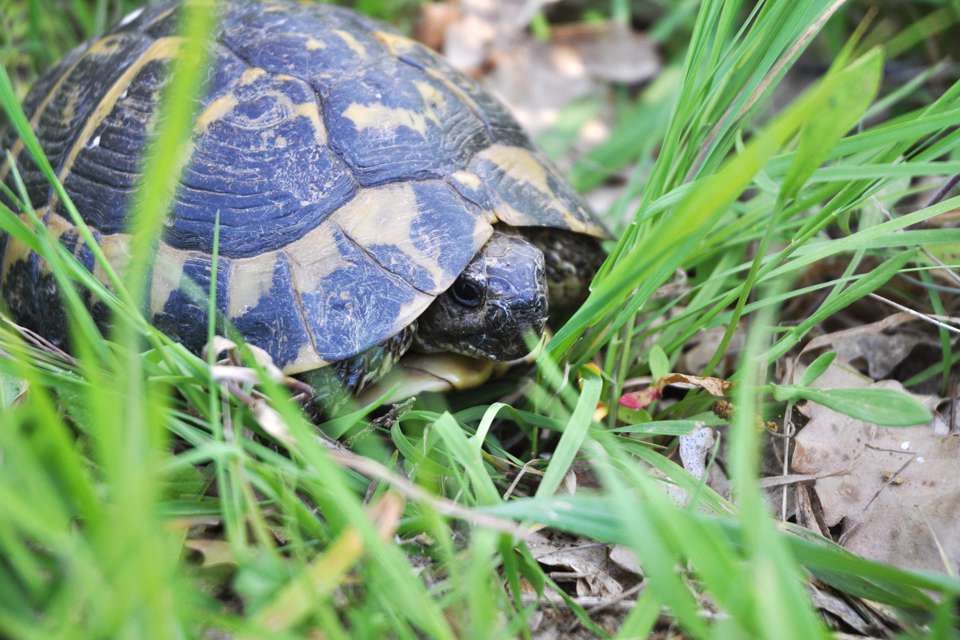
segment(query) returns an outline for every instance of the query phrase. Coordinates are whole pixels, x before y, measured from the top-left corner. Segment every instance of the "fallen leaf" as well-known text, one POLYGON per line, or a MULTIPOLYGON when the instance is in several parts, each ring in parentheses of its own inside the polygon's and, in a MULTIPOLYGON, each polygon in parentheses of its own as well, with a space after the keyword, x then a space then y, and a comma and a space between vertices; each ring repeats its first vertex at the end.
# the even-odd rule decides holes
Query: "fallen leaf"
POLYGON ((606 597, 618 595, 623 592, 623 585, 609 574, 608 546, 603 544, 549 537, 540 533, 533 533, 526 540, 532 556, 541 564, 551 567, 563 568, 577 575, 577 595, 582 596, 595 596, 606 597))
POLYGON ((624 84, 638 84, 653 77, 659 72, 660 62, 654 43, 643 34, 632 30, 627 24, 617 21, 582 23, 554 28, 552 41, 559 45, 568 45, 578 50, 588 74, 594 78, 609 82, 624 84))
POLYGON ((201 554, 202 558, 201 567, 204 568, 221 565, 237 565, 237 560, 233 552, 233 549, 227 541, 222 539, 189 539, 184 542, 184 546, 201 554))
POLYGON ((720 378, 714 377, 704 377, 677 373, 673 373, 658 380, 658 386, 663 387, 672 385, 677 386, 688 385, 702 389, 711 395, 717 397, 725 397, 728 393, 732 386, 730 382, 720 378))
POLYGON ((414 38, 428 47, 438 51, 443 49, 448 29, 461 17, 461 11, 459 6, 452 2, 426 2, 420 6, 420 14, 414 29, 414 38))
POLYGON ((278 412, 267 404, 266 400, 257 399, 252 407, 252 411, 254 418, 257 422, 264 430, 268 434, 287 445, 292 445, 295 441, 288 427, 278 412))
MULTIPOLYGON (((854 419, 817 404, 807 403, 799 408, 810 418, 796 438, 793 465, 793 472, 819 475, 838 474, 818 479, 814 486, 822 508, 824 524, 830 528, 842 524, 841 543, 851 551, 872 559, 911 569, 945 570, 940 551, 941 546, 953 570, 960 564, 960 486, 954 478, 956 461, 960 455, 960 438, 937 435, 931 424, 892 429, 854 419)), ((894 381, 871 382, 845 363, 835 362, 813 385, 822 388, 890 388, 902 390, 902 386, 894 381)), ((928 407, 936 406, 936 398, 915 396, 928 407)))
POLYGON ((828 612, 861 634, 868 635, 874 630, 843 598, 830 592, 809 586, 808 590, 812 602, 816 608, 828 612))
POLYGON ((617 544, 613 546, 610 550, 609 556, 610 560, 626 571, 639 575, 644 575, 635 554, 629 547, 617 544))
MULTIPOLYGON (((614 21, 551 25, 549 41, 540 39, 524 29, 549 0, 461 0, 456 17, 452 20, 439 9, 431 8, 424 13, 424 22, 436 24, 446 20, 442 51, 455 68, 482 79, 487 88, 504 100, 527 131, 536 137, 557 123, 564 109, 580 99, 605 93, 608 83, 636 84, 654 77, 660 70, 661 62, 653 41, 622 23, 614 21)), ((589 119, 578 127, 581 140, 588 147, 608 137, 610 112, 589 119)))
POLYGON ((815 337, 805 345, 801 353, 828 346, 837 352, 838 358, 845 362, 854 363, 861 358, 866 365, 867 373, 874 380, 885 378, 906 358, 917 345, 922 344, 938 346, 937 340, 929 336, 912 331, 903 325, 919 320, 916 316, 901 311, 873 323, 815 337))

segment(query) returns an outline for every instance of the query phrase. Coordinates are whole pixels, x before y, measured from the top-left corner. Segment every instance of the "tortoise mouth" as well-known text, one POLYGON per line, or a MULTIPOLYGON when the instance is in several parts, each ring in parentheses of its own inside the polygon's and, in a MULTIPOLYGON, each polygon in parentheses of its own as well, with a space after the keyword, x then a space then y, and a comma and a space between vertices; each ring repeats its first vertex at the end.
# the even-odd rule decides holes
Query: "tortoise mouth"
POLYGON ((550 330, 545 330, 538 341, 520 358, 506 362, 446 352, 440 353, 407 352, 386 376, 363 391, 357 399, 360 404, 369 404, 386 396, 385 402, 399 402, 423 392, 446 392, 470 389, 502 376, 515 367, 533 364, 544 349, 551 336, 550 330))
POLYGON ((386 397, 383 401, 389 403, 398 402, 424 392, 436 392, 440 393, 477 387, 490 379, 497 370, 497 365, 489 359, 480 359, 452 353, 407 353, 386 376, 360 394, 357 399, 360 404, 367 404, 386 397))

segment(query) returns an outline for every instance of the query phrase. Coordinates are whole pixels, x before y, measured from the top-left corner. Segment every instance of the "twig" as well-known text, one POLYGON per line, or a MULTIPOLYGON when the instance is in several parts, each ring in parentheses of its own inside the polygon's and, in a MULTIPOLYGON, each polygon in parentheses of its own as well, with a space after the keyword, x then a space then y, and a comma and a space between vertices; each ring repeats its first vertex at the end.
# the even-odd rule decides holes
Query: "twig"
POLYGON ((924 208, 927 208, 940 202, 946 198, 946 197, 960 181, 960 173, 950 178, 934 195, 926 204, 924 208))
POLYGON ((624 591, 620 594, 611 597, 606 600, 588 608, 587 612, 592 614, 620 603, 630 597, 638 593, 645 587, 645 583, 640 583, 624 591))
POLYGON ((960 334, 960 328, 951 325, 938 320, 931 316, 917 311, 874 293, 870 293, 869 297, 879 301, 899 310, 953 333, 960 334))
MULTIPOLYGON (((523 476, 529 471, 530 471, 532 466, 541 461, 537 457, 525 463, 518 472, 516 476, 513 480, 504 494, 503 500, 507 500, 515 490, 523 476)), ((539 473, 535 469, 534 472, 539 473)))
POLYGON ((779 487, 822 479, 842 475, 846 475, 849 471, 844 470, 820 474, 786 474, 761 478, 759 482, 760 487, 766 489, 779 487))

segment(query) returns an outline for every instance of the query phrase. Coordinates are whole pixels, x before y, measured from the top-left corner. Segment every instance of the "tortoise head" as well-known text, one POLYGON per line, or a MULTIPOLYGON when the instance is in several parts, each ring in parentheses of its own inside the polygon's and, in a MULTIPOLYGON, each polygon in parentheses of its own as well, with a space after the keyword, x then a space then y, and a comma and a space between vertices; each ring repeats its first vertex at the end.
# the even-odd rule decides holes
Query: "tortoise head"
POLYGON ((518 359, 528 353, 528 336, 540 337, 548 317, 547 287, 544 254, 539 248, 522 237, 495 231, 478 254, 449 289, 438 297, 417 322, 416 342, 419 349, 428 352, 449 352, 501 361, 518 359))

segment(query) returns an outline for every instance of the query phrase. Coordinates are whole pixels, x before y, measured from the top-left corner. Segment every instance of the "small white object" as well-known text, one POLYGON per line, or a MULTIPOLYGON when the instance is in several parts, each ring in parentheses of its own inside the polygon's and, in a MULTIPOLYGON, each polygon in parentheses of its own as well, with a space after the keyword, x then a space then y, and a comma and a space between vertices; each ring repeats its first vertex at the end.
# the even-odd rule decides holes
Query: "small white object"
POLYGON ((901 450, 905 451, 910 449, 910 442, 908 441, 903 441, 900 445, 901 450))
POLYGON ((130 23, 136 19, 142 13, 143 9, 142 7, 129 13, 119 22, 119 26, 124 26, 130 23))
POLYGON ((916 462, 919 464, 921 464, 925 462, 925 460, 923 456, 919 456, 916 458, 916 462))

